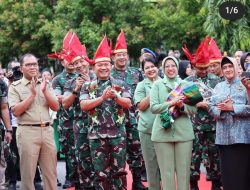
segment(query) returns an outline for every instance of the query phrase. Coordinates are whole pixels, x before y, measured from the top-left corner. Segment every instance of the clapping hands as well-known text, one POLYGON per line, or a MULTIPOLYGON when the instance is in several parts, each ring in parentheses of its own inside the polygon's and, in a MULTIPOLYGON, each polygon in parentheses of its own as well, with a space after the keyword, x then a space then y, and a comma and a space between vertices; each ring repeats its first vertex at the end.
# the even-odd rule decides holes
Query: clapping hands
POLYGON ((116 97, 116 93, 114 89, 111 87, 107 87, 103 92, 102 97, 104 100, 109 99, 114 99, 116 97))
POLYGON ((233 102, 231 98, 232 97, 228 97, 228 98, 220 103, 219 102, 216 106, 219 110, 224 111, 234 111, 233 104, 233 102))
MULTIPOLYGON (((33 77, 31 81, 31 87, 30 88, 32 96, 34 96, 35 97, 37 93, 36 90, 36 86, 37 78, 33 77)), ((41 88, 42 88, 42 87, 41 86, 41 88)))

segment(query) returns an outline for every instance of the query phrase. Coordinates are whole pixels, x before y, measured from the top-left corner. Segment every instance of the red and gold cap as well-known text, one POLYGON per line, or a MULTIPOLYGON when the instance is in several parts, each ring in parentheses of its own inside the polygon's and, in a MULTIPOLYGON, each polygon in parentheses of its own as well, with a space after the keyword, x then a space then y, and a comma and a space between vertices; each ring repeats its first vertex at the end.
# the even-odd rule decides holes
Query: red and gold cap
POLYGON ((63 60, 66 55, 67 55, 67 51, 69 50, 69 43, 71 38, 73 34, 72 32, 68 32, 65 36, 63 41, 63 45, 61 53, 59 53, 56 51, 53 53, 46 55, 50 58, 54 58, 59 60, 63 60))
POLYGON ((186 43, 182 48, 183 51, 187 57, 191 64, 191 65, 195 65, 195 54, 192 54, 188 49, 186 45, 186 43))
POLYGON ((64 59, 65 55, 66 57, 69 51, 69 48, 70 44, 69 44, 71 39, 73 35, 73 32, 68 32, 64 38, 63 43, 62 52, 61 50, 61 55, 64 59))
POLYGON ((213 63, 220 63, 222 59, 222 55, 221 52, 216 43, 212 37, 207 37, 208 39, 209 55, 209 59, 210 61, 208 62, 213 63))
POLYGON ((79 39, 76 34, 77 33, 73 33, 70 40, 69 39, 69 44, 67 52, 65 56, 65 58, 69 63, 73 63, 78 60, 82 58, 91 63, 91 60, 88 58, 86 49, 85 45, 82 45, 79 39))
POLYGON ((59 54, 56 50, 55 52, 47 55, 48 58, 57 59, 60 61, 64 59, 63 58, 60 52, 59 54))
POLYGON ((114 53, 126 52, 127 54, 127 48, 126 39, 123 31, 122 29, 119 35, 118 35, 115 48, 114 53))
POLYGON ((112 39, 110 39, 109 44, 110 50, 110 54, 113 55, 114 55, 114 50, 112 49, 113 43, 112 44, 112 39))
POLYGON ((190 61, 191 64, 196 67, 208 67, 209 65, 209 49, 208 42, 209 38, 207 36, 200 44, 198 47, 198 48, 194 54, 191 54, 187 47, 186 46, 182 47, 183 50, 187 57, 190 61))
POLYGON ((103 39, 99 45, 95 53, 94 57, 93 61, 94 59, 94 64, 98 62, 108 61, 109 62, 111 61, 110 56, 110 47, 108 43, 107 36, 105 35, 103 39))

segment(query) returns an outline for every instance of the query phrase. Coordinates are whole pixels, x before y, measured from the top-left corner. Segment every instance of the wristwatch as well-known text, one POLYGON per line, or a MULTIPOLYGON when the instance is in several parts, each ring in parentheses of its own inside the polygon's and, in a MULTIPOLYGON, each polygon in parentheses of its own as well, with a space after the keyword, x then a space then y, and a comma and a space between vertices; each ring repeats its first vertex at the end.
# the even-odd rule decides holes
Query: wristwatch
POLYGON ((13 132, 13 130, 8 130, 8 129, 5 131, 12 134, 13 132))

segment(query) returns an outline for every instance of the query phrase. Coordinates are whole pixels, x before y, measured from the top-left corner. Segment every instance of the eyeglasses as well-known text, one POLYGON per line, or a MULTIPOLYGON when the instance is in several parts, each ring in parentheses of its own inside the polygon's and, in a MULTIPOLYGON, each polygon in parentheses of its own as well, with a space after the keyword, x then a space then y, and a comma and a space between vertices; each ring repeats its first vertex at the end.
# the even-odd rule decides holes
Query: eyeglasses
POLYGON ((22 65, 26 66, 24 67, 33 67, 31 66, 36 67, 38 66, 38 63, 26 63, 22 65))

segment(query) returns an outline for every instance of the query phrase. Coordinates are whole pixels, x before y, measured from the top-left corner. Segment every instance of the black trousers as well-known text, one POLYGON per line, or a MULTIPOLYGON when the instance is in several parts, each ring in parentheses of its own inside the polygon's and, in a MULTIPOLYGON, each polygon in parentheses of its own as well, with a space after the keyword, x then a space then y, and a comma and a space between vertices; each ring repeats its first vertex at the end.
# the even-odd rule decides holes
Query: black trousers
POLYGON ((250 186, 250 144, 234 144, 232 145, 219 145, 219 146, 221 161, 222 182, 224 190, 249 190, 250 186))

